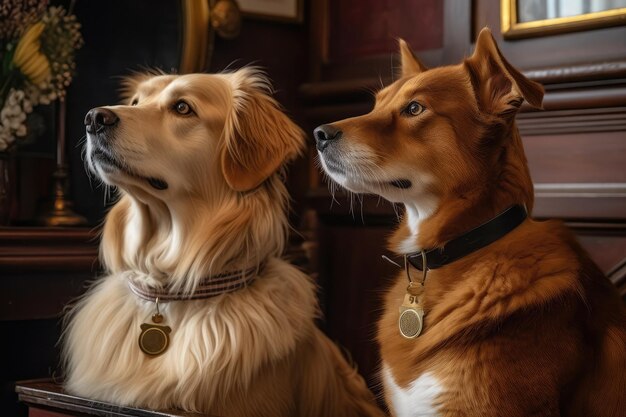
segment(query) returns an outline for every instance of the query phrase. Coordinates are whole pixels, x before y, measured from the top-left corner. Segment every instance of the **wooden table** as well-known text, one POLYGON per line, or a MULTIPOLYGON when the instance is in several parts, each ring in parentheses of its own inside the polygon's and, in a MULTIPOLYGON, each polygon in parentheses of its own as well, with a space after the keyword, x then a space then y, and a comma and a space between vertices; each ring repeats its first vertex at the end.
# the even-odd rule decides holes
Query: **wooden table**
POLYGON ((16 391, 20 400, 29 407, 29 417, 56 417, 79 416, 124 417, 134 416, 139 417, 207 417, 209 416, 193 413, 188 413, 178 410, 163 410, 157 411, 128 407, 124 407, 100 401, 93 400, 64 393, 62 386, 50 380, 31 380, 18 382, 16 386, 16 391))

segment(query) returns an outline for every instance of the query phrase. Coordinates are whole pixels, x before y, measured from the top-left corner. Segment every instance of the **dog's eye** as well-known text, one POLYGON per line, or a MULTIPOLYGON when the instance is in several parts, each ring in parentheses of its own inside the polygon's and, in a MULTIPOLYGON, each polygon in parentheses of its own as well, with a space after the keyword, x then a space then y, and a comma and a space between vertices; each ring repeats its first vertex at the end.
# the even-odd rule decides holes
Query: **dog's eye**
POLYGON ((404 113, 409 116, 416 116, 422 113, 425 109, 421 104, 415 101, 413 101, 408 104, 408 106, 404 109, 404 113))
POLYGON ((131 105, 132 106, 136 106, 138 103, 138 99, 136 98, 132 100, 131 105))
POLYGON ((192 111, 190 106, 184 101, 180 100, 174 105, 174 110, 178 113, 182 115, 186 115, 190 113, 192 111))

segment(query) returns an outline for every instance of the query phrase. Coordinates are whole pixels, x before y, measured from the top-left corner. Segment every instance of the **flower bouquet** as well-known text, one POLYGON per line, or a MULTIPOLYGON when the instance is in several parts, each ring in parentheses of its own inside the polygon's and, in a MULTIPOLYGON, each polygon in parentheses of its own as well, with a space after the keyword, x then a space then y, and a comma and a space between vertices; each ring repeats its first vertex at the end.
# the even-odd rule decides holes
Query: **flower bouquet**
POLYGON ((57 99, 62 100, 75 72, 75 51, 83 45, 79 24, 73 14, 58 6, 48 6, 48 0, 3 0, 0 4, 0 152, 4 152, 16 145, 16 140, 25 137, 28 131, 27 116, 37 104, 48 104, 57 99))

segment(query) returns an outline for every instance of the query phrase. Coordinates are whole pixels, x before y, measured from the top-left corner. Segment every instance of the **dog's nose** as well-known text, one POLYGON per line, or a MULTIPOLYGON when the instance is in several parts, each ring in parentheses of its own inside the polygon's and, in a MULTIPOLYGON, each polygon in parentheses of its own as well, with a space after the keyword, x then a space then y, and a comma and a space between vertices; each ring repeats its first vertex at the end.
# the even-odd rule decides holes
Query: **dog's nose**
POLYGON ((327 124, 317 127, 314 131, 314 136, 316 140, 316 146, 319 151, 323 151, 328 145, 331 141, 339 139, 342 135, 342 131, 336 127, 331 124, 327 124))
POLYGON ((84 121, 88 133, 95 133, 103 128, 112 126, 116 124, 119 120, 116 114, 112 111, 108 109, 104 108, 94 108, 89 111, 86 115, 84 121))

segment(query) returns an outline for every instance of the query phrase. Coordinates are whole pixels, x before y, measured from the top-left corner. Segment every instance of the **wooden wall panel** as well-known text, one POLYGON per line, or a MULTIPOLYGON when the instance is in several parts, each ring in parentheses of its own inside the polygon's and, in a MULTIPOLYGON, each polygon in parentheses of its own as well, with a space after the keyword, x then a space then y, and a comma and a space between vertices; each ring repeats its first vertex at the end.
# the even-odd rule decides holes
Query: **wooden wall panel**
POLYGON ((25 408, 18 405, 12 384, 17 380, 48 377, 57 372, 57 365, 59 361, 58 342, 61 331, 61 318, 64 306, 83 292, 88 282, 97 276, 99 270, 98 255, 98 231, 85 228, 48 228, 0 227, 0 333, 8 342, 0 345, 0 414, 10 416, 25 415, 25 408))
POLYGON ((343 62, 374 55, 393 53, 397 49, 397 37, 404 38, 417 51, 440 48, 443 43, 443 3, 439 0, 399 0, 391 1, 369 0, 344 0, 330 2, 330 37, 332 41, 329 45, 330 59, 334 62, 343 62), (418 32, 414 28, 421 28, 418 32))
POLYGON ((626 163, 626 130, 619 132, 584 133, 572 134, 540 135, 523 135, 523 141, 533 181, 537 183, 626 183, 626 169, 618 169, 626 163))
POLYGON ((381 255, 386 253, 386 238, 392 229, 387 226, 365 226, 359 223, 339 225, 326 224, 322 221, 319 232, 320 285, 322 289, 321 298, 325 316, 325 330, 329 337, 347 350, 372 389, 378 393, 378 381, 376 377, 379 366, 378 348, 375 339, 375 327, 381 311, 382 295, 398 272, 396 268, 382 259, 381 255))

